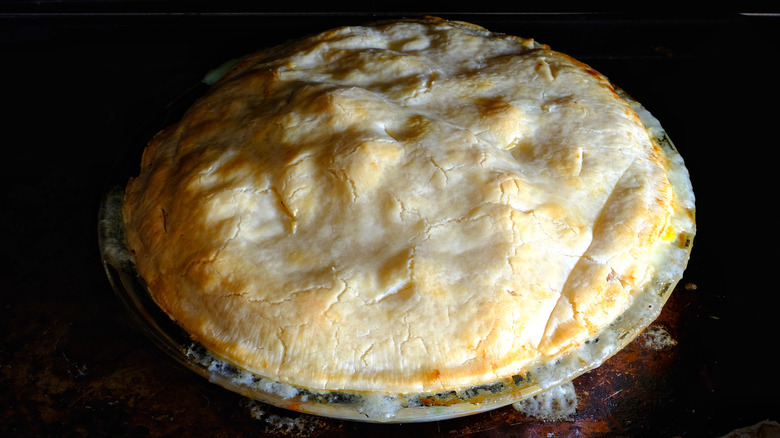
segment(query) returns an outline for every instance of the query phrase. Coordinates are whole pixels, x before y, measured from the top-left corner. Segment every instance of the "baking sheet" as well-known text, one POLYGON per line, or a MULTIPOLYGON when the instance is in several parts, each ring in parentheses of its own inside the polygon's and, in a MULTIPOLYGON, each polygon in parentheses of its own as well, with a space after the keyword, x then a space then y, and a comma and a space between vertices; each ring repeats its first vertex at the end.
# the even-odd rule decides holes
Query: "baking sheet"
POLYGON ((676 342, 658 351, 639 343, 641 337, 604 366, 576 380, 577 406, 573 417, 552 421, 527 416, 511 407, 465 418, 418 425, 369 425, 307 416, 254 403, 201 379, 171 361, 146 338, 117 301, 103 273, 97 252, 95 214, 104 185, 123 158, 118 151, 158 129, 149 123, 218 61, 310 31, 392 15, 387 11, 354 13, 184 13, 110 10, 18 7, 0 12, 0 47, 3 57, 4 102, 13 112, 5 117, 6 164, 2 177, 4 208, 3 282, 0 400, 6 408, 0 417, 0 429, 7 435, 144 435, 349 436, 414 434, 436 436, 721 436, 735 429, 778 418, 776 368, 771 359, 778 333, 771 260, 759 251, 772 246, 771 193, 775 186, 768 149, 775 144, 771 122, 777 112, 763 104, 775 98, 772 70, 764 63, 777 41, 776 18, 735 15, 683 17, 621 16, 610 14, 443 13, 444 18, 465 19, 492 29, 533 37, 592 65, 641 101, 662 123, 687 162, 697 196, 699 231, 688 270, 656 324, 676 342))

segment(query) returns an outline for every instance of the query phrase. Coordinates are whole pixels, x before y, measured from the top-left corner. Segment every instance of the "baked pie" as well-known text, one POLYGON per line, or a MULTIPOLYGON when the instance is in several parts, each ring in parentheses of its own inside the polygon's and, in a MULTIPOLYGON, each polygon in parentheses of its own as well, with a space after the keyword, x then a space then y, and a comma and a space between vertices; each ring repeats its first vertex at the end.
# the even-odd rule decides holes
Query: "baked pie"
POLYGON ((346 417, 342 405, 368 421, 399 421, 449 417, 505 405, 570 380, 605 361, 655 319, 686 266, 695 232, 694 198, 685 166, 654 117, 592 68, 531 39, 495 33, 469 23, 422 17, 340 28, 285 43, 242 59, 189 108, 180 121, 155 135, 143 154, 139 175, 130 180, 124 194, 122 214, 126 243, 136 268, 154 302, 193 338, 201 353, 239 373, 254 376, 253 384, 295 410, 346 417))

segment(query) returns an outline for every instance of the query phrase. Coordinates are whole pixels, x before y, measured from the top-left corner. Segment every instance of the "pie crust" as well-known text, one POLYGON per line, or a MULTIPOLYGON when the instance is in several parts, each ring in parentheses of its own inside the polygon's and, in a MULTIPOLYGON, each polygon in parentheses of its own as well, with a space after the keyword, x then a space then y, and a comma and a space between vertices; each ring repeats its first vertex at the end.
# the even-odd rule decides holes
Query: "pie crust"
POLYGON ((184 114, 181 121, 155 135, 144 152, 140 172, 126 187, 122 207, 124 233, 134 266, 157 305, 213 358, 269 382, 293 389, 282 400, 306 394, 346 394, 402 401, 377 416, 362 412, 369 419, 398 419, 398 409, 436 405, 449 413, 473 411, 510 403, 570 379, 602 362, 654 320, 686 266, 695 232, 693 195, 683 162, 653 117, 592 68, 532 40, 492 32, 472 24, 427 17, 339 28, 293 41, 242 59, 184 114))

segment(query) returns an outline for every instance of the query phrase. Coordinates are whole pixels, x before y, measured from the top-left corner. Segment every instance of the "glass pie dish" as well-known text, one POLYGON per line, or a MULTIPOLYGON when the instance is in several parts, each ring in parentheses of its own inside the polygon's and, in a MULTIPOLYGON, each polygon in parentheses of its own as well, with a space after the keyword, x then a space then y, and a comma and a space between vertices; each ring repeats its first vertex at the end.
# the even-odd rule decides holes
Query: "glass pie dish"
MULTIPOLYGON (((404 392, 335 389, 331 390, 311 389, 268 378, 240 367, 214 353, 197 341, 157 305, 135 265, 134 258, 127 244, 122 213, 125 185, 141 161, 141 153, 131 150, 126 169, 117 173, 117 181, 106 189, 99 213, 98 241, 103 265, 109 280, 118 297, 147 336, 173 359, 210 381, 229 390, 261 402, 298 412, 333 418, 369 422, 415 422, 441 420, 487 411, 515 403, 557 387, 598 366, 623 348, 655 320, 679 280, 690 255, 695 228, 693 216, 693 194, 683 161, 658 121, 637 102, 621 90, 616 89, 640 117, 650 135, 665 152, 668 159, 668 177, 677 197, 677 205, 671 219, 671 228, 679 232, 666 238, 664 243, 653 247, 653 272, 643 289, 618 318, 579 346, 522 372, 488 382, 444 391, 404 392)), ((235 62, 230 62, 206 75, 202 83, 191 89, 191 95, 174 106, 186 107, 211 84, 219 80, 235 62)))

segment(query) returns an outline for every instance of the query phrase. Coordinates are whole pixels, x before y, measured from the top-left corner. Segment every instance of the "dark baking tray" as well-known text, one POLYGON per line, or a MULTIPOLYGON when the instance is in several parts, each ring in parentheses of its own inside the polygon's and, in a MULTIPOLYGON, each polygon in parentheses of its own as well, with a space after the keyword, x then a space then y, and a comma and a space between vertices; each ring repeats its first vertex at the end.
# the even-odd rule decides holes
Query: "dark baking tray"
POLYGON ((314 436, 414 435, 451 436, 721 436, 737 428, 780 417, 774 357, 778 333, 771 261, 760 249, 771 247, 773 173, 768 152, 776 143, 771 133, 776 110, 767 105, 778 94, 768 62, 777 43, 778 16, 769 14, 652 15, 518 11, 486 7, 481 11, 399 4, 390 9, 364 2, 357 8, 307 12, 285 9, 239 9, 230 4, 127 2, 94 3, 40 2, 33 4, 9 2, 0 6, 0 53, 3 57, 4 103, 13 111, 5 119, 6 166, 2 176, 3 198, 10 207, 1 215, 8 234, 3 249, 2 351, 4 359, 0 399, 8 407, 0 419, 0 431, 13 435, 193 435, 197 434, 264 436, 299 434, 314 436), (369 425, 310 417, 247 402, 167 361, 133 324, 116 301, 97 258, 95 223, 100 193, 126 161, 125 152, 138 147, 180 110, 169 105, 199 91, 203 74, 219 62, 295 37, 340 25, 425 14, 474 22, 490 29, 533 38, 590 64, 632 95, 659 119, 688 165, 697 198, 699 230, 688 270, 658 321, 677 342, 672 348, 652 350, 635 343, 602 367, 576 380, 580 403, 575 416, 563 422, 524 417, 510 407, 461 419, 416 425, 369 425))

